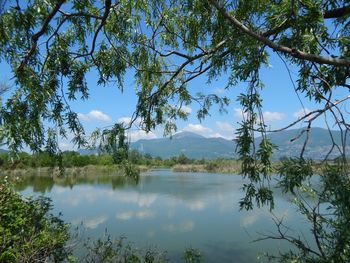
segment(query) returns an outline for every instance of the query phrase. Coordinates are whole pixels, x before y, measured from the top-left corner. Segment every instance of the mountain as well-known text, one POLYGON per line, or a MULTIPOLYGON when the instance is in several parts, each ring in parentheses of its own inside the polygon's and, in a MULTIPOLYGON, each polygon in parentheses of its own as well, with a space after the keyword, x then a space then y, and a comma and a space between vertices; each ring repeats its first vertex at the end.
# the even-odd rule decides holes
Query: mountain
POLYGON ((145 140, 140 140, 131 144, 131 149, 135 149, 144 154, 148 153, 153 156, 159 156, 163 158, 169 158, 173 156, 177 156, 183 153, 189 158, 198 159, 204 158, 208 159, 223 158, 232 158, 234 155, 234 145, 233 141, 222 139, 224 138, 206 138, 197 134, 189 132, 182 132, 174 135, 170 138, 165 138, 145 140))
MULTIPOLYGON (((131 143, 130 148, 137 150, 143 154, 149 154, 154 157, 159 156, 164 159, 179 156, 182 152, 189 158, 196 159, 237 158, 235 151, 235 142, 231 140, 227 140, 223 138, 207 138, 195 133, 189 132, 180 132, 172 136, 172 138, 144 139, 131 143)), ((284 156, 290 157, 299 156, 304 144, 306 137, 306 133, 301 129, 294 129, 268 134, 268 137, 277 148, 274 152, 273 159, 278 159, 284 156)), ((326 129, 320 128, 312 128, 309 133, 309 138, 308 143, 305 149, 304 157, 314 159, 323 159, 332 148, 332 140, 330 136, 330 132, 326 129)), ((333 139, 336 144, 341 145, 341 131, 331 131, 333 139)), ((328 158, 333 158, 339 156, 339 152, 335 146, 328 158)), ((98 150, 87 150, 81 149, 79 154, 96 154, 98 150)), ((347 148, 350 149, 350 136, 348 136, 346 141, 347 143, 347 148)), ((261 143, 261 137, 256 137, 256 144, 261 143)), ((349 149, 347 155, 350 156, 349 149)))
MULTIPOLYGON (((311 128, 307 145, 306 145, 304 157, 314 159, 323 159, 330 152, 329 158, 334 158, 340 155, 340 154, 336 147, 332 148, 332 137, 336 145, 341 145, 341 140, 342 136, 340 131, 330 131, 326 129, 320 128, 311 128)), ((269 134, 268 136, 273 144, 279 147, 274 154, 274 158, 279 158, 283 156, 298 156, 303 148, 305 140, 307 136, 307 132, 303 132, 302 133, 303 129, 295 129, 269 134)), ((350 141, 349 143, 350 136, 348 135, 346 140, 347 150, 347 155, 349 155, 350 141)), ((259 141, 262 139, 258 138, 257 140, 259 141)))
MULTIPOLYGON (((198 159, 204 158, 208 159, 223 158, 236 158, 234 141, 228 140, 221 138, 207 138, 197 134, 189 132, 182 132, 174 135, 170 138, 163 138, 137 141, 131 144, 131 149, 135 149, 144 154, 149 154, 153 156, 159 156, 163 158, 169 158, 173 156, 177 156, 183 153, 189 158, 198 159)), ((269 139, 279 148, 274 151, 273 159, 278 159, 284 156, 298 156, 302 148, 306 137, 306 132, 302 133, 302 129, 294 129, 268 134, 269 139)), ((332 141, 328 130, 320 128, 312 128, 309 133, 309 140, 303 157, 315 159, 321 159, 325 157, 328 152, 332 149, 332 141)), ((330 131, 336 144, 340 144, 341 138, 341 131, 330 131)), ((334 148, 330 155, 331 158, 339 156, 339 152, 334 148)), ((350 148, 350 136, 348 136, 347 147, 350 148)), ((256 140, 257 145, 262 139, 258 137, 256 140)))

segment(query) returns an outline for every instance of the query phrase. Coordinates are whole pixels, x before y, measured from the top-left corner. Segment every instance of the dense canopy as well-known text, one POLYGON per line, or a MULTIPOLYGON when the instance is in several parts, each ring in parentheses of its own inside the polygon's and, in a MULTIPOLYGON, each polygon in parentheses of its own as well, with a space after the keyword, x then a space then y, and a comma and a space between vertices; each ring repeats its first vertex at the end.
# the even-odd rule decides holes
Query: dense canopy
POLYGON ((222 74, 229 75, 228 89, 241 81, 249 82, 247 93, 238 98, 246 111, 260 107, 259 89, 263 86, 259 78, 259 69, 269 63, 269 57, 274 51, 289 65, 297 68, 299 73, 296 90, 322 104, 318 114, 330 109, 347 126, 346 121, 336 109, 338 104, 348 97, 332 99, 332 91, 336 88, 349 89, 349 21, 350 5, 345 1, 156 1, 94 1, 88 0, 66 1, 17 1, 1 0, 0 21, 0 60, 11 65, 15 83, 11 95, 3 104, 1 115, 2 119, 2 134, 11 149, 15 150, 26 144, 33 150, 40 150, 45 144, 49 149, 56 150, 55 137, 66 134, 67 129, 73 131, 77 145, 85 144, 84 132, 75 112, 71 111, 69 104, 72 100, 89 98, 89 86, 84 79, 88 71, 95 69, 99 72, 98 84, 103 85, 110 81, 123 90, 123 77, 127 70, 132 70, 137 84, 138 103, 132 120, 142 117, 144 130, 151 130, 159 123, 166 123, 166 132, 174 130, 174 118, 186 118, 186 112, 181 111, 181 106, 195 101, 202 105, 197 117, 204 118, 213 102, 226 105, 229 100, 213 95, 191 94, 186 85, 196 77, 206 74, 209 81, 222 74))

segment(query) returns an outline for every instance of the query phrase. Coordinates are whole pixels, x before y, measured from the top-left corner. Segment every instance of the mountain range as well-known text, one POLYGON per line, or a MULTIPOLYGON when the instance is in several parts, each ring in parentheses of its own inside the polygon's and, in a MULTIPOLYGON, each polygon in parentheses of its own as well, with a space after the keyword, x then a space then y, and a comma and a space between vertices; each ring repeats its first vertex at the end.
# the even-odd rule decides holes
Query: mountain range
MULTIPOLYGON (((131 149, 135 149, 144 154, 149 154, 154 157, 158 156, 164 159, 179 155, 182 153, 190 158, 197 159, 234 158, 238 157, 234 150, 236 146, 234 140, 229 140, 222 138, 207 138, 198 134, 190 132, 180 132, 172 136, 172 138, 144 139, 131 143, 131 149)), ((278 147, 274 152, 273 158, 278 159, 284 156, 290 157, 299 155, 306 138, 306 132, 302 132, 302 129, 293 129, 267 134, 272 143, 278 147)), ((335 143, 340 144, 342 136, 340 131, 331 131, 321 128, 311 128, 307 145, 305 151, 304 157, 315 159, 323 159, 332 148, 332 136, 335 143)), ((334 147, 329 157, 332 158, 339 156, 339 151, 334 147)), ((256 141, 257 145, 262 139, 257 136, 256 141)), ((347 149, 350 147, 350 143, 347 139, 347 149)))

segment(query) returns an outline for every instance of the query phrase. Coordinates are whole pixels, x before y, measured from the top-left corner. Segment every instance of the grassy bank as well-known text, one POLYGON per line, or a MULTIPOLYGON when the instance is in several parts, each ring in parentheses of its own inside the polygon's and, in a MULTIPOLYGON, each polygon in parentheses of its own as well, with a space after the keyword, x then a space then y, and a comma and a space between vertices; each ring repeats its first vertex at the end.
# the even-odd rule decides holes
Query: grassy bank
POLYGON ((216 173, 233 173, 235 174, 240 173, 241 169, 241 164, 239 161, 231 160, 215 160, 211 161, 207 161, 203 164, 177 164, 172 167, 173 172, 197 172, 216 173))
MULTIPOLYGON (((39 176, 57 178, 57 179, 65 177, 96 177, 104 175, 114 176, 121 176, 125 175, 125 167, 121 165, 88 165, 81 167, 65 167, 61 169, 58 167, 39 167, 35 168, 31 167, 10 169, 0 169, 0 176, 19 177, 19 178, 29 176, 39 176)), ((144 165, 138 165, 134 168, 141 172, 146 172, 151 168, 144 165)))

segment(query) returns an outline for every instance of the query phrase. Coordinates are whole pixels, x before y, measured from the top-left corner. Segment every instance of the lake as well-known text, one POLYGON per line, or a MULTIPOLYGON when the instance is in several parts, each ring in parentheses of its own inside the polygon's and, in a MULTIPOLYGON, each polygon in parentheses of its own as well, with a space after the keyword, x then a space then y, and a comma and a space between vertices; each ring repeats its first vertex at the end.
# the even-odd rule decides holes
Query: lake
MULTIPOLYGON (((238 201, 244 196, 241 190, 243 179, 237 175, 194 173, 175 173, 169 170, 154 170, 141 175, 138 184, 122 177, 102 176, 55 181, 48 177, 29 177, 17 186, 17 190, 26 196, 43 194, 52 199, 55 214, 62 213, 62 218, 73 226, 79 226, 82 221, 85 229, 84 236, 95 238, 102 237, 106 229, 111 236, 115 237, 126 236, 129 241, 140 247, 154 247, 167 252, 167 256, 171 262, 181 262, 183 250, 190 247, 200 250, 204 257, 204 262, 266 262, 258 258, 262 252, 276 252, 288 249, 288 244, 274 240, 251 242, 266 233, 276 232, 276 228, 272 220, 272 215, 267 208, 250 211, 239 211, 238 201)), ((309 232, 307 223, 297 212, 295 207, 291 205, 285 197, 277 193, 275 201, 276 207, 273 214, 280 218, 283 217, 285 224, 291 227, 290 234, 296 234, 303 230, 306 236, 309 232)))

